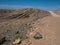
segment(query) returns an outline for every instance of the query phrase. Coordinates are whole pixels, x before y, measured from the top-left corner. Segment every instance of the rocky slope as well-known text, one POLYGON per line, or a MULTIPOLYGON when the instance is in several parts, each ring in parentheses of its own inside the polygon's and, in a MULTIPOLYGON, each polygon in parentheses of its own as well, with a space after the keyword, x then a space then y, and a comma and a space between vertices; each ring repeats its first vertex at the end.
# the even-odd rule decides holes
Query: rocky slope
POLYGON ((16 36, 16 35, 18 35, 17 37, 20 37, 23 40, 27 38, 26 35, 28 31, 30 32, 31 31, 32 31, 31 28, 33 28, 33 25, 35 21, 37 21, 38 19, 43 19, 44 17, 50 16, 50 13, 48 11, 40 10, 40 9, 35 9, 35 8, 24 8, 24 9, 7 10, 6 8, 4 11, 3 9, 0 9, 0 34, 2 34, 3 36, 5 36, 5 40, 8 40, 4 42, 2 45, 13 45, 12 42, 16 36), (20 36, 19 36, 20 35, 20 36))

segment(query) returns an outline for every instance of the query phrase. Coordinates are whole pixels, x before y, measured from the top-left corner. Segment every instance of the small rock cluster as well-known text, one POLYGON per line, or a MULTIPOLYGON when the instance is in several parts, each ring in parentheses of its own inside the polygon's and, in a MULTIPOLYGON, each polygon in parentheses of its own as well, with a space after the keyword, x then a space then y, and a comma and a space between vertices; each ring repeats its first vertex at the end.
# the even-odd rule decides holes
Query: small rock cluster
MULTIPOLYGON (((24 43, 25 45, 26 41, 25 39, 25 41, 20 39, 19 37, 17 40, 16 38, 13 42, 14 45, 19 44, 20 44, 24 43)), ((36 32, 33 36, 34 39, 42 39, 43 38, 41 34, 38 32, 36 32)), ((32 42, 27 39, 29 41, 26 43, 31 44, 32 42)))

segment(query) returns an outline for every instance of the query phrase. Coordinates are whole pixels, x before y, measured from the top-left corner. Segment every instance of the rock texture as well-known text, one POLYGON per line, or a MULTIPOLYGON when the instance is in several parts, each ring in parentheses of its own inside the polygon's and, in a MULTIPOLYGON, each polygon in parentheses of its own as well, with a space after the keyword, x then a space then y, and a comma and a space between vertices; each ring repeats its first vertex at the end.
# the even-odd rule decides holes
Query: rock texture
POLYGON ((26 39, 26 34, 27 34, 27 31, 30 31, 31 32, 31 28, 33 31, 32 26, 36 20, 38 20, 38 19, 43 19, 44 17, 50 16, 50 13, 48 11, 40 10, 40 9, 35 9, 35 8, 24 8, 24 9, 15 9, 15 10, 0 9, 0 32, 3 36, 5 36, 7 40, 9 40, 8 44, 5 44, 5 45, 9 45, 10 44, 10 45, 13 45, 11 43, 12 42, 16 35, 19 35, 20 38, 22 39, 26 39), (24 35, 22 36, 22 35, 24 35), (22 38, 21 38, 22 37, 22 38))

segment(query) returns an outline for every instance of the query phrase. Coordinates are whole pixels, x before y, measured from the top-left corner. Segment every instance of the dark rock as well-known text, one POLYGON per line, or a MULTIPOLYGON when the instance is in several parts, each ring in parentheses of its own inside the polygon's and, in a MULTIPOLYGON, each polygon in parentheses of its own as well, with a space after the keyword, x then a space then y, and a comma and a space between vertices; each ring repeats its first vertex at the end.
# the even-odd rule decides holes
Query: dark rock
POLYGON ((0 35, 0 44, 2 44, 6 41, 4 36, 0 35))
POLYGON ((19 34, 19 31, 17 31, 16 34, 19 34))
POLYGON ((34 36, 35 39, 42 39, 43 38, 41 34, 37 32, 34 36))

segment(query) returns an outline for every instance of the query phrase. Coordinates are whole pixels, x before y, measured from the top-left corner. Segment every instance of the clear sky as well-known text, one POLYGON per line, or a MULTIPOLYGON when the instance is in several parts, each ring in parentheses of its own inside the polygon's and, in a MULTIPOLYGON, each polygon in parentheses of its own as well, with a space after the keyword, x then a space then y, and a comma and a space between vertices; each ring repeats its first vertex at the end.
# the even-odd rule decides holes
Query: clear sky
POLYGON ((3 9, 12 8, 29 8, 27 7, 32 8, 39 8, 45 10, 60 10, 60 0, 0 0, 0 9, 3 8, 3 9))

